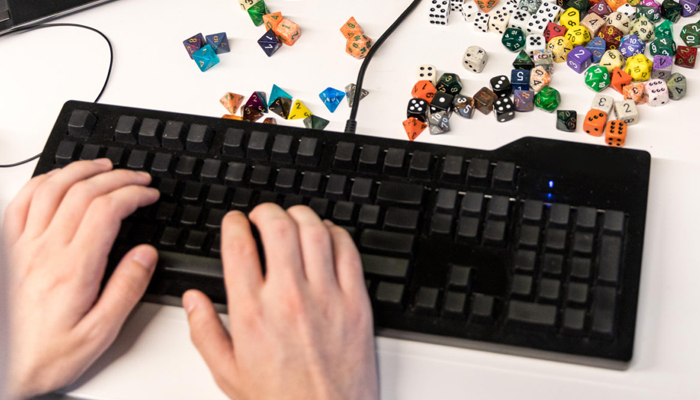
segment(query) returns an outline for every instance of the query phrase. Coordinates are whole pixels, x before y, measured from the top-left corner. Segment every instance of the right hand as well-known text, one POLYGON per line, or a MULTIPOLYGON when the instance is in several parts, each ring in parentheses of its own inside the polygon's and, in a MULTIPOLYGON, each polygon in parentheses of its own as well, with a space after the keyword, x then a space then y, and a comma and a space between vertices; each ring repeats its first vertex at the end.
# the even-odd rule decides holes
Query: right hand
POLYGON ((230 322, 228 331, 224 327, 211 302, 203 293, 192 290, 184 294, 183 303, 189 319, 192 340, 211 370, 218 385, 230 398, 237 400, 279 400, 283 399, 316 400, 371 400, 379 398, 371 309, 358 252, 350 236, 345 230, 319 218, 311 209, 301 206, 293 207, 287 212, 274 204, 263 204, 250 213, 250 220, 259 230, 265 250, 267 272, 263 277, 259 257, 248 219, 240 212, 230 212, 222 223, 222 256, 230 322))

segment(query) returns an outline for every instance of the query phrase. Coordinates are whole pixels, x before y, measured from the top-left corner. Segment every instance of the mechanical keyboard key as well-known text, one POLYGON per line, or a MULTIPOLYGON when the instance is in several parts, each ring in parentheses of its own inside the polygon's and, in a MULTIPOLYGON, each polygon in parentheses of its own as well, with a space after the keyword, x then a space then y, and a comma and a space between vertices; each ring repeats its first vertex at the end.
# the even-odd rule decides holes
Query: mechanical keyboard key
POLYGON ((149 118, 145 118, 142 123, 138 135, 138 141, 139 145, 153 147, 160 147, 161 143, 160 138, 160 133, 162 126, 161 122, 157 119, 149 118))
POLYGON ((597 220, 597 212, 594 208, 588 207, 579 207, 577 211, 576 224, 576 228, 582 230, 591 230, 595 229, 597 220))
POLYGON ((545 238, 545 244, 548 249, 556 251, 563 251, 566 247, 566 240, 567 234, 566 230, 551 228, 547 230, 545 238))
POLYGON ((466 315, 467 297, 465 293, 450 291, 446 291, 442 312, 442 316, 447 319, 460 320, 466 319, 466 315))
POLYGON ((161 179, 158 185, 158 189, 161 194, 161 199, 166 198, 175 198, 178 192, 179 182, 178 180, 167 178, 163 178, 165 179, 161 179))
POLYGON ((472 296, 472 308, 468 323, 483 324, 489 324, 494 323, 496 311, 496 302, 493 296, 477 293, 472 296))
POLYGON ((546 275, 557 276, 561 275, 563 269, 564 259, 563 255, 559 254, 545 253, 542 258, 542 272, 546 275))
POLYGON ((539 244, 540 230, 539 226, 523 225, 521 229, 519 242, 519 246, 522 247, 537 248, 539 244))
POLYGON ((219 181, 221 173, 222 168, 222 164, 221 160, 211 159, 205 159, 200 173, 200 180, 207 183, 215 183, 219 181))
POLYGON ((223 205, 226 201, 228 190, 226 186, 218 184, 213 184, 210 188, 206 198, 206 203, 211 206, 219 206, 223 205))
POLYGON ((298 178, 298 174, 295 169, 287 168, 281 168, 278 173, 277 178, 275 184, 275 191, 282 193, 290 193, 294 191, 297 185, 298 178))
POLYGON ((272 171, 271 167, 262 165, 256 165, 253 169, 250 179, 251 186, 255 186, 259 188, 263 188, 267 187, 270 182, 272 171))
POLYGON ((527 275, 515 274, 513 280, 511 290, 511 295, 515 297, 524 298, 528 298, 532 297, 533 293, 533 278, 527 275))
POLYGON ((384 174, 397 175, 401 176, 404 175, 406 170, 405 165, 406 157, 406 153, 405 149, 399 148, 389 148, 386 154, 384 164, 384 174))
POLYGON ((564 314, 562 326, 563 325, 563 332, 570 335, 575 335, 579 336, 583 335, 585 324, 586 311, 581 309, 567 308, 564 314))
POLYGON ((131 144, 136 144, 137 142, 136 135, 140 122, 136 117, 132 116, 121 116, 118 121, 115 130, 114 138, 116 142, 131 144))
POLYGON ((515 185, 515 181, 516 167, 515 163, 499 161, 497 162, 493 172, 492 187, 499 189, 512 190, 515 185))
POLYGON ((282 208, 286 210, 292 207, 299 205, 304 205, 304 197, 300 195, 294 194, 288 194, 284 196, 284 200, 282 206, 282 208))
POLYGON ((184 148, 183 141, 184 137, 185 127, 182 122, 174 121, 168 121, 165 126, 162 136, 162 147, 166 149, 182 151, 184 148))
POLYGON ((470 192, 466 192, 462 200, 461 207, 460 211, 461 215, 480 216, 482 212, 484 200, 484 195, 481 193, 470 192))
POLYGON ((580 232, 575 232, 573 240, 573 249, 575 253, 586 254, 592 254, 594 246, 594 241, 595 237, 592 233, 580 232))
POLYGON ((503 221, 487 220, 485 224, 483 233, 484 245, 503 246, 505 243, 506 227, 506 223, 503 221))
POLYGON ((350 194, 350 200, 354 202, 361 203, 370 203, 373 190, 374 183, 372 179, 368 178, 363 178, 357 177, 352 185, 352 188, 350 194))
POLYGON ((377 227, 379 223, 380 214, 381 210, 379 206, 373 205, 365 204, 361 207, 358 218, 358 223, 366 227, 377 227))
POLYGON ((251 189, 243 188, 236 189, 231 203, 231 207, 239 210, 244 211, 248 210, 251 206, 252 199, 253 195, 253 191, 251 189))
POLYGON ((529 200, 525 200, 523 207, 523 221, 533 223, 538 223, 542 220, 543 208, 544 203, 541 201, 529 200))
POLYGON ((615 288, 605 287, 598 287, 594 290, 592 309, 591 311, 592 315, 591 329, 593 335, 606 338, 612 338, 615 331, 615 322, 617 306, 617 294, 615 288))
POLYGON ((430 235, 434 237, 439 237, 446 238, 452 236, 452 231, 453 217, 450 215, 439 213, 434 213, 431 222, 430 231, 430 235))
POLYGON ((449 214, 453 214, 456 208, 457 196, 458 194, 456 190, 446 189, 439 189, 437 196, 435 211, 444 213, 449 214))
POLYGON ((365 254, 361 254, 363 270, 366 274, 374 275, 386 279, 394 279, 403 281, 408 278, 410 260, 397 258, 365 254))
POLYGON ((94 160, 100 157, 101 150, 101 146, 94 144, 88 144, 84 145, 79 158, 81 160, 94 160))
POLYGON ((405 209, 394 207, 389 207, 385 215, 384 226, 385 230, 413 231, 417 230, 418 226, 419 212, 416 210, 405 209))
POLYGON ((409 176, 412 177, 427 179, 430 179, 431 175, 432 159, 432 154, 428 152, 422 151, 415 151, 412 156, 409 166, 409 176))
POLYGON ((300 139, 298 150, 296 157, 296 163, 300 165, 312 167, 316 167, 321 159, 320 150, 321 146, 317 138, 304 137, 300 139))
POLYGON ((320 192, 322 176, 319 172, 310 172, 308 171, 303 174, 302 182, 300 188, 300 194, 310 196, 317 196, 320 192))
POLYGON ((538 301, 542 303, 557 303, 559 299, 561 290, 561 285, 559 280, 551 279, 541 279, 539 284, 538 295, 538 301))
POLYGON ((97 118, 93 114, 86 110, 74 110, 71 115, 68 125, 68 131, 69 135, 81 138, 89 138, 93 131, 97 121, 97 118))
POLYGON ((469 185, 486 186, 488 185, 488 179, 490 163, 489 160, 477 158, 470 160, 469 166, 467 170, 467 182, 469 185))
POLYGON ((211 209, 208 214, 205 224, 206 227, 212 229, 221 229, 223 219, 227 213, 227 211, 222 209, 211 209))
POLYGON ((191 203, 199 202, 202 193, 203 185, 197 182, 188 181, 185 184, 183 191, 181 195, 181 199, 187 202, 193 202, 191 203))
POLYGON ((333 175, 330 175, 326 186, 325 197, 331 200, 347 200, 347 194, 346 196, 347 186, 347 177, 344 175, 331 174, 333 175))
POLYGON ((186 149, 189 151, 204 153, 208 152, 214 135, 212 131, 208 126, 199 124, 192 124, 190 127, 186 142, 186 149))
POLYGON ((223 279, 223 266, 220 258, 210 258, 179 253, 174 253, 166 251, 159 252, 158 268, 170 273, 185 274, 215 279, 219 281, 223 279))
POLYGON ((261 191, 259 194, 257 204, 272 203, 280 205, 279 204, 279 197, 278 193, 273 192, 269 191, 261 191))
POLYGON ((246 178, 247 165, 243 163, 235 162, 229 162, 225 178, 225 182, 229 185, 236 186, 241 185, 245 182, 246 178))
POLYGON ((375 298, 378 304, 386 308, 387 307, 398 311, 403 309, 404 285, 395 283, 384 282, 380 282, 377 287, 375 298))
POLYGON ((514 269, 518 271, 529 272, 535 271, 534 270, 536 262, 537 252, 530 250, 523 250, 521 249, 516 252, 514 265, 514 269))
POLYGON ((127 162, 126 167, 130 169, 137 170, 145 171, 148 166, 149 153, 144 150, 133 150, 130 155, 127 162))
POLYGON ((415 239, 413 235, 408 234, 380 231, 372 229, 367 229, 362 232, 360 240, 360 246, 363 248, 380 252, 385 252, 404 255, 409 255, 412 253, 414 241, 415 239))
POLYGON ((447 282, 447 286, 449 289, 468 292, 471 291, 472 277, 474 272, 472 268, 464 266, 451 264, 449 267, 447 282))
POLYGON ((332 216, 334 222, 340 225, 352 225, 355 217, 355 204, 351 202, 345 201, 340 201, 335 204, 332 216))
POLYGON ((599 281, 614 285, 618 283, 620 272, 620 260, 622 252, 622 241, 620 237, 614 236, 604 235, 601 240, 601 244, 599 257, 600 259, 599 263, 598 278, 599 281))
POLYGON ((190 231, 185 244, 185 249, 187 253, 201 254, 204 250, 207 238, 207 232, 197 231, 190 231))
POLYGON ((173 220, 175 213, 177 209, 177 205, 172 203, 167 202, 159 203, 155 216, 155 221, 170 222, 173 220))
POLYGON ((293 162, 294 158, 294 154, 296 143, 292 136, 280 134, 275 136, 274 143, 272 147, 272 161, 284 163, 289 163, 293 162))
POLYGON ((375 173, 379 171, 379 167, 380 147, 375 145, 364 145, 360 154, 358 170, 361 172, 366 172, 375 173))
POLYGON ((245 157, 245 133, 243 129, 235 128, 229 128, 226 132, 224 137, 223 150, 223 154, 236 157, 245 157))
POLYGON ((457 232, 458 238, 461 242, 468 243, 474 243, 478 241, 478 236, 479 226, 480 222, 478 218, 466 217, 461 217, 459 220, 457 232))
POLYGON ((380 186, 377 193, 377 204, 394 204, 412 207, 419 207, 422 202, 424 191, 424 186, 417 184, 402 183, 387 181, 383 181, 380 186))
POLYGON ((622 234, 623 228, 624 228, 625 216, 623 212, 606 210, 604 220, 603 227, 606 232, 616 234, 622 234))
POLYGON ((328 210, 329 210, 330 203, 328 199, 318 198, 312 198, 309 203, 309 207, 322 219, 327 218, 329 214, 328 210))
POLYGON ((74 160, 77 154, 78 150, 77 143, 72 141, 64 140, 59 145, 55 155, 55 161, 57 165, 62 166, 67 165, 74 160))
POLYGON ((112 163, 114 168, 120 167, 122 165, 124 157, 124 149, 119 147, 113 147, 109 146, 105 154, 105 158, 108 158, 112 163))
POLYGON ((589 292, 589 287, 587 284, 583 283, 570 282, 568 286, 567 299, 567 303, 576 305, 580 306, 584 306, 587 304, 589 292))
POLYGON ((435 316, 437 313, 437 308, 439 297, 439 290, 435 288, 424 287, 420 287, 416 294, 414 301, 413 308, 416 313, 421 315, 430 316, 435 316))
POLYGON ((506 320, 508 328, 519 328, 530 329, 540 331, 553 331, 556 326, 557 308, 553 305, 545 305, 514 300, 509 303, 506 320))
POLYGON ((180 222, 182 225, 191 226, 197 225, 199 221, 202 211, 202 207, 192 205, 188 205, 184 207, 180 222))
POLYGON ((487 217, 495 219, 507 219, 509 214, 510 202, 509 198, 504 196, 493 196, 490 200, 488 204, 487 213, 487 217))
POLYGON ((549 223, 552 224, 565 227, 568 226, 571 207, 567 204, 553 203, 550 209, 549 223))
POLYGON ((159 241, 160 246, 167 248, 170 247, 175 247, 178 243, 179 239, 181 235, 182 229, 178 228, 170 227, 166 227, 163 232, 159 241))
POLYGON ((441 176, 444 181, 456 183, 463 183, 464 159, 462 156, 451 155, 447 155, 444 160, 441 176))
POLYGON ((584 281, 588 281, 591 276, 591 259, 583 257, 573 257, 571 260, 571 274, 572 279, 576 279, 584 281))
POLYGON ((156 176, 161 176, 169 173, 172 162, 172 155, 168 153, 157 153, 154 158, 151 167, 151 175, 156 176))
POLYGON ((175 171, 179 178, 188 178, 192 176, 198 161, 196 158, 188 156, 182 156, 179 160, 175 171))
POLYGON ((333 161, 333 167, 336 168, 346 170, 351 170, 351 171, 355 169, 354 159, 355 155, 355 144, 350 142, 338 142, 335 153, 333 161))

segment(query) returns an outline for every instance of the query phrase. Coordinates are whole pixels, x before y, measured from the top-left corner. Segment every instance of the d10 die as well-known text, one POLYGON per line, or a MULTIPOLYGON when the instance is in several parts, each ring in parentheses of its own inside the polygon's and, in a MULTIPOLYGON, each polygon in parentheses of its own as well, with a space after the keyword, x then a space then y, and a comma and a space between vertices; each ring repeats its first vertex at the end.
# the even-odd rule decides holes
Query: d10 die
POLYGON ((673 63, 673 57, 666 56, 662 55, 657 55, 653 57, 653 66, 651 78, 654 79, 661 79, 665 81, 671 76, 673 63))
POLYGON ((694 48, 685 46, 679 46, 678 51, 676 55, 676 59, 675 64, 682 67, 690 68, 694 68, 696 62, 698 49, 694 48))
POLYGON ((486 51, 482 48, 478 46, 471 46, 466 49, 463 59, 463 64, 465 68, 473 72, 478 73, 482 72, 488 60, 488 55, 486 51))
POLYGON ((526 42, 525 50, 530 57, 534 56, 535 51, 542 51, 546 48, 546 43, 544 35, 540 34, 532 34, 527 37, 526 42))
POLYGON ((504 75, 494 77, 490 80, 490 84, 493 91, 498 97, 505 97, 510 96, 512 90, 512 86, 509 79, 504 75))
POLYGON ((511 75, 511 85, 514 90, 529 90, 530 70, 517 69, 513 69, 511 75))
POLYGON ((619 29, 613 26, 608 25, 604 27, 599 31, 598 36, 602 38, 606 43, 606 49, 610 50, 614 50, 618 49, 622 38, 625 35, 619 29))
POLYGON ((610 115, 613 109, 615 101, 614 101, 613 97, 601 94, 596 94, 593 101, 591 105, 591 110, 599 110, 605 112, 606 115, 610 115))
POLYGON ((608 87, 610 83, 610 76, 608 72, 604 67, 598 66, 593 66, 587 70, 585 76, 585 84, 594 91, 598 92, 608 87))
POLYGON ((409 118, 403 122, 403 126, 410 141, 414 141, 425 129, 427 126, 425 123, 415 118, 409 118))
POLYGON ((680 0, 680 4, 682 7, 682 16, 684 17, 688 17, 693 15, 698 12, 699 7, 700 3, 700 0, 680 0))
POLYGON ((636 104, 631 100, 627 100, 620 102, 616 102, 614 107, 617 120, 623 121, 629 126, 636 124, 639 120, 639 113, 637 109, 636 104))
POLYGON ((213 47, 217 54, 222 54, 230 52, 230 48, 226 33, 222 32, 223 33, 219 33, 206 36, 206 43, 213 47))
POLYGON ((622 67, 624 63, 624 60, 619 50, 607 50, 604 54, 600 61, 600 66, 604 67, 609 71, 607 72, 612 72, 613 69, 622 67))
POLYGON ((487 13, 491 11, 496 4, 498 0, 476 0, 476 3, 478 7, 483 11, 481 12, 487 13))
POLYGON ((474 96, 475 105, 478 110, 484 114, 489 114, 493 109, 493 105, 498 98, 498 97, 494 92, 487 88, 483 86, 474 96))
POLYGON ((548 73, 543 66, 539 66, 534 68, 534 69, 530 71, 530 88, 537 92, 543 89, 544 87, 548 86, 551 81, 549 73, 548 73))
POLYGON ((560 18, 560 24, 566 28, 569 29, 579 25, 580 23, 580 14, 578 10, 574 8, 567 8, 564 12, 560 18))
POLYGON ((635 35, 643 41, 648 42, 652 41, 654 38, 654 26, 652 22, 644 16, 640 16, 642 17, 638 17, 631 30, 630 33, 635 35))
POLYGON ((553 39, 548 43, 547 48, 553 55, 553 61, 556 63, 566 62, 568 53, 573 49, 573 45, 571 44, 569 40, 564 37, 558 37, 553 39))
POLYGON ((615 90, 621 94, 623 94, 624 87, 630 84, 633 80, 631 76, 624 71, 619 68, 614 68, 611 74, 611 85, 615 90))
POLYGON ((204 36, 200 32, 198 34, 190 38, 186 39, 183 43, 191 59, 193 58, 193 54, 202 48, 202 46, 206 44, 204 36))
POLYGON ((535 52, 532 58, 536 68, 537 67, 541 66, 551 75, 553 72, 553 65, 552 54, 546 50, 542 52, 535 52))
POLYGON ((535 99, 535 106, 543 110, 551 113, 558 107, 561 102, 561 97, 559 93, 556 89, 550 87, 546 87, 536 94, 535 99))
POLYGON ((255 26, 259 26, 263 24, 264 20, 263 19, 264 15, 271 14, 264 0, 260 0, 254 4, 254 5, 247 9, 248 14, 255 26))
POLYGON ((646 46, 644 42, 635 35, 631 34, 622 38, 619 49, 621 54, 626 58, 628 58, 638 54, 643 54, 646 46))
POLYGON ((557 110, 557 120, 556 129, 567 132, 575 132, 577 125, 577 115, 576 111, 570 110, 557 110))
POLYGON ((448 22, 450 14, 450 2, 447 0, 432 0, 430 5, 429 14, 429 19, 431 24, 438 25, 446 25, 448 22))
POLYGON ((665 0, 662 4, 661 11, 661 16, 674 24, 680 20, 682 13, 682 6, 678 3, 672 0, 665 0))
POLYGON ((695 47, 700 46, 700 27, 696 24, 688 24, 682 28, 681 33, 681 38, 686 45, 690 47, 695 47))
POLYGON ((535 92, 530 90, 526 91, 514 90, 514 96, 515 110, 519 112, 529 112, 534 110, 534 102, 535 92))
POLYGON ((648 81, 645 85, 645 88, 649 106, 656 107, 664 105, 668 103, 670 99, 668 90, 666 82, 660 79, 656 79, 648 81))
POLYGON ((582 46, 577 46, 571 51, 567 54, 567 65, 579 74, 586 70, 590 65, 592 61, 592 55, 587 49, 582 46))
POLYGON ((534 63, 528 54, 522 49, 516 58, 513 63, 513 67, 517 69, 525 69, 529 70, 534 68, 534 63))
POLYGON ((453 96, 460 93, 463 87, 461 81, 460 77, 456 74, 450 73, 444 73, 440 78, 436 86, 437 91, 440 92, 447 93, 453 96))
POLYGON ((488 30, 488 25, 490 18, 489 14, 488 14, 481 12, 477 12, 473 23, 474 27, 475 30, 479 32, 486 33, 488 30))
POLYGON ((687 90, 687 80, 683 74, 677 73, 673 73, 667 82, 670 100, 679 100, 686 96, 687 90))
POLYGON ((592 5, 589 9, 589 13, 597 15, 603 18, 612 13, 612 11, 605 1, 598 1, 598 2, 592 5))
POLYGON ((218 64, 220 60, 219 59, 214 50, 210 45, 205 45, 194 53, 192 56, 197 65, 202 72, 206 72, 214 66, 218 64))
POLYGON ((565 37, 575 46, 582 46, 588 43, 591 39, 591 35, 587 28, 579 25, 568 29, 565 37))
POLYGON ((607 25, 616 27, 618 29, 624 34, 626 34, 630 32, 632 24, 628 16, 620 12, 614 12, 606 17, 606 21, 607 25))
POLYGON ((414 98, 409 101, 407 108, 407 119, 412 117, 424 122, 426 121, 426 116, 428 112, 429 106, 428 102, 425 99, 414 98))
POLYGON ((509 28, 503 33, 502 40, 502 44, 508 49, 513 52, 519 51, 521 49, 525 46, 525 35, 520 29, 516 28, 509 28))
POLYGON ((494 109, 497 122, 506 122, 514 119, 515 115, 515 107, 512 101, 508 97, 498 98, 494 104, 494 109))
POLYGON ((605 24, 604 18, 596 14, 591 13, 585 16, 579 25, 584 26, 588 30, 591 35, 595 36, 599 31, 605 24))
POLYGON ((277 25, 274 31, 279 38, 282 43, 289 46, 293 46, 300 37, 301 35, 301 31, 298 25, 292 21, 285 18, 277 25))
POLYGON ((415 98, 420 98, 430 102, 433 98, 437 90, 430 80, 421 80, 415 84, 411 92, 412 96, 415 98))
POLYGON ((596 36, 586 47, 592 54, 592 63, 599 63, 603 56, 606 50, 606 45, 603 39, 596 36))
POLYGON ((272 29, 269 29, 258 41, 259 45, 269 58, 282 46, 282 44, 277 37, 272 29))
POLYGON ((603 135, 605 128, 607 120, 608 113, 600 110, 592 109, 587 114, 585 118, 583 126, 583 130, 589 135, 599 137, 603 135))
POLYGON ((606 142, 609 146, 620 147, 624 146, 626 138, 627 132, 627 125, 622 121, 616 120, 612 120, 607 123, 605 130, 605 138, 606 142))
POLYGON ((434 113, 442 111, 450 113, 452 106, 454 97, 452 95, 440 92, 438 92, 430 103, 429 113, 434 113))
POLYGON ((639 54, 628 59, 625 68, 625 72, 631 76, 635 81, 644 81, 648 80, 651 76, 651 72, 653 67, 653 63, 643 54, 639 54))
POLYGON ((565 36, 566 32, 566 28, 554 23, 549 22, 546 28, 544 33, 544 37, 547 42, 556 37, 565 36))
POLYGON ((426 80, 431 82, 433 85, 437 85, 437 70, 434 65, 425 64, 418 67, 417 73, 417 77, 418 81, 426 80))
POLYGON ((373 43, 372 39, 363 34, 354 36, 348 39, 346 45, 346 52, 357 59, 364 59, 372 48, 373 43))
POLYGON ((628 85, 623 88, 623 96, 625 100, 632 100, 638 105, 644 104, 647 102, 647 98, 645 90, 645 85, 640 82, 636 82, 628 85))
POLYGON ((454 110, 462 117, 467 119, 471 119, 474 113, 475 107, 475 102, 473 98, 465 96, 458 95, 453 102, 454 106, 454 110))
POLYGON ((345 92, 329 87, 319 94, 321 100, 331 113, 334 113, 337 108, 340 104, 345 96, 345 92))
POLYGON ((431 114, 429 118, 430 134, 434 135, 446 133, 450 131, 450 126, 448 113, 444 111, 431 114))

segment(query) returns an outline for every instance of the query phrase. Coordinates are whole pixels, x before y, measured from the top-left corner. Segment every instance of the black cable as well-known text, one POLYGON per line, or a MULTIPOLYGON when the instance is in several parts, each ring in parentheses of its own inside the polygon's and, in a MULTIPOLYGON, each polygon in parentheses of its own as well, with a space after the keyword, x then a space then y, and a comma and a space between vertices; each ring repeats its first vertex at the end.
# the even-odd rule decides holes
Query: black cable
MULTIPOLYGON (((106 78, 101 90, 94 101, 96 103, 100 100, 106 89, 108 83, 110 79, 113 65, 114 57, 113 47, 111 42, 105 34, 94 28, 84 25, 69 23, 52 23, 50 24, 44 24, 34 25, 18 29, 13 32, 24 32, 53 27, 72 27, 84 29, 97 33, 103 38, 104 38, 108 45, 110 53, 110 62, 106 78)), ((25 160, 11 164, 0 164, 0 168, 13 168, 30 162, 40 157, 41 153, 25 160)))
POLYGON ((411 4, 385 32, 374 44, 363 61, 358 75, 353 102, 353 106, 351 110, 350 116, 346 124, 345 133, 355 134, 357 125, 356 119, 360 102, 363 82, 366 71, 373 56, 379 48, 384 42, 397 28, 415 9, 422 0, 414 0, 411 4))

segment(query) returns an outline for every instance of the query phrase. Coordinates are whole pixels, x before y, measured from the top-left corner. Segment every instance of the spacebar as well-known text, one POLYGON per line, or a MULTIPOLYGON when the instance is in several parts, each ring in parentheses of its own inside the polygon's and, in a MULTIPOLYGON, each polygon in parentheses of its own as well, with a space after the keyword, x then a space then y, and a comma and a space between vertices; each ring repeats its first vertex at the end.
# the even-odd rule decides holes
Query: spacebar
POLYGON ((160 251, 159 254, 158 268, 169 272, 186 274, 210 278, 223 279, 223 267, 220 258, 211 258, 164 251, 160 251))

